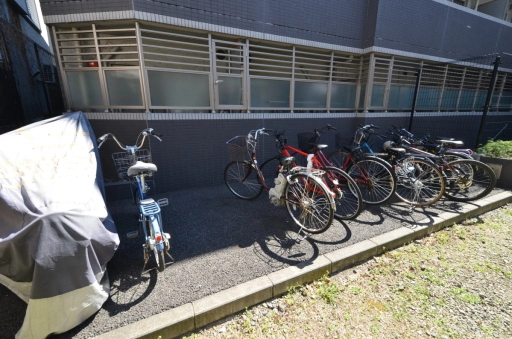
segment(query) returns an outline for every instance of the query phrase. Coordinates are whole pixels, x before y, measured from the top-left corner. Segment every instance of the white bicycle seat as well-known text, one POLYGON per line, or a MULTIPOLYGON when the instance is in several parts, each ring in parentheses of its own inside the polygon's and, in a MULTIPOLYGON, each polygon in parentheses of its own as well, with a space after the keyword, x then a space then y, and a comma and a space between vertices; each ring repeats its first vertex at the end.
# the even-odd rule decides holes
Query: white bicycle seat
POLYGON ((157 168, 155 164, 151 163, 147 163, 139 161, 136 162, 136 163, 129 168, 128 168, 127 172, 128 176, 133 176, 139 174, 137 173, 146 172, 156 172, 157 168))

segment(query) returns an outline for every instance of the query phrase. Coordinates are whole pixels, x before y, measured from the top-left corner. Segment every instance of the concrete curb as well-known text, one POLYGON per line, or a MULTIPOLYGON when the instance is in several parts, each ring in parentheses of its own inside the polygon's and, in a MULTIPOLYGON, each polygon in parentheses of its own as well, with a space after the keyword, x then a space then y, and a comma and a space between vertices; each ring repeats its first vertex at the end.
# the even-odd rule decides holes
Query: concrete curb
POLYGON ((287 292, 290 287, 304 284, 315 280, 327 273, 337 272, 353 264, 370 258, 413 241, 467 219, 471 218, 512 202, 512 192, 507 191, 476 201, 468 203, 459 213, 445 212, 436 217, 420 220, 417 225, 408 225, 332 252, 319 256, 313 261, 306 262, 296 266, 291 266, 222 291, 151 317, 94 337, 100 339, 127 338, 173 338, 201 328, 209 324, 252 306, 287 292))

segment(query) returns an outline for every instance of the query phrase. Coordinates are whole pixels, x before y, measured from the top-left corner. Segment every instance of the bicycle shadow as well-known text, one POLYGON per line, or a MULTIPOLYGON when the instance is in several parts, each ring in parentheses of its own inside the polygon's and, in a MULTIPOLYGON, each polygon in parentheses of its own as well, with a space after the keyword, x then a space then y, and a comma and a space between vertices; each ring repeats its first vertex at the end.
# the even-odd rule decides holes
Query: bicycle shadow
POLYGON ((413 206, 400 201, 391 201, 387 203, 379 205, 372 205, 366 208, 364 212, 366 214, 363 220, 360 221, 361 224, 371 226, 377 226, 384 223, 391 223, 395 224, 399 227, 402 226, 407 227, 427 225, 433 221, 439 214, 438 208, 432 208, 428 206, 423 207, 419 206, 413 206))
POLYGON ((124 312, 128 310, 142 301, 150 295, 154 289, 157 283, 158 271, 154 268, 142 275, 133 275, 125 273, 119 277, 115 277, 114 281, 111 283, 110 296, 104 304, 102 308, 108 312, 110 316, 114 316, 119 313, 124 312))
MULTIPOLYGON (((272 220, 273 223, 272 228, 268 228, 257 237, 252 245, 254 254, 263 262, 267 265, 273 268, 279 268, 288 266, 304 265, 313 261, 319 256, 319 249, 312 238, 309 235, 299 231, 299 227, 291 222, 282 221, 276 224, 276 220, 272 220)), ((267 221, 265 224, 270 225, 267 221)))
POLYGON ((313 240, 316 244, 329 245, 338 245, 343 244, 349 242, 352 237, 352 232, 347 223, 354 223, 358 222, 354 220, 348 221, 334 218, 333 224, 326 232, 326 234, 313 235, 311 236, 313 240), (342 236, 338 239, 338 234, 342 236), (337 230, 341 227, 341 231, 337 230))

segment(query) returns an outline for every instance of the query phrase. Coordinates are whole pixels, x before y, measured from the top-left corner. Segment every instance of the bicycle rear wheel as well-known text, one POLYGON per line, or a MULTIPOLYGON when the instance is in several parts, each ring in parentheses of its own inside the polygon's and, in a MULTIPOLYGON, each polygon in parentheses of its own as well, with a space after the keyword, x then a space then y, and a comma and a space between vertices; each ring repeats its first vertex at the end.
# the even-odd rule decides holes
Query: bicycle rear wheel
POLYGON ((399 162, 395 167, 395 171, 397 178, 397 186, 395 194, 399 199, 414 206, 427 206, 433 204, 441 198, 445 190, 445 181, 442 172, 432 163, 426 160, 408 157, 404 159, 399 160, 399 162))
POLYGON ((346 152, 339 150, 338 150, 331 153, 327 156, 328 161, 335 167, 339 168, 347 172, 352 162, 353 161, 349 161, 347 164, 347 159, 351 158, 350 157, 350 153, 346 152))
POLYGON ((240 198, 243 199, 249 200, 257 198, 263 191, 263 187, 260 183, 256 170, 248 163, 244 162, 232 161, 226 167, 224 171, 224 181, 231 192, 240 198))
POLYGON ((481 162, 474 160, 459 160, 450 163, 448 167, 443 170, 446 176, 447 186, 444 194, 449 199, 455 201, 470 201, 479 199, 490 193, 494 188, 496 184, 496 177, 494 171, 487 165, 481 162))
POLYGON ((384 160, 374 157, 367 157, 356 161, 347 172, 354 179, 362 193, 363 201, 368 204, 380 204, 387 201, 392 197, 396 190, 396 175, 391 166, 384 160))
POLYGON ((155 246, 154 251, 155 258, 157 265, 157 267, 159 272, 163 272, 165 268, 165 264, 164 251, 162 250, 158 250, 155 246))
POLYGON ((329 195, 330 193, 323 183, 318 179, 312 177, 302 173, 291 175, 290 180, 285 189, 285 203, 289 214, 296 224, 302 228, 305 232, 316 234, 326 231, 332 224, 334 213, 332 203, 332 199, 329 195))
POLYGON ((344 170, 357 184, 361 192, 363 201, 368 204, 380 204, 390 199, 396 191, 396 176, 390 164, 384 160, 376 157, 366 156, 358 160, 346 160, 352 159, 348 152, 338 151, 329 154, 328 159, 333 165, 344 170))
POLYGON ((346 172, 334 167, 325 167, 320 170, 325 171, 325 173, 322 178, 324 184, 335 194, 334 201, 336 208, 334 215, 336 217, 343 220, 355 219, 361 213, 363 206, 363 200, 361 194, 361 192, 356 183, 346 172))

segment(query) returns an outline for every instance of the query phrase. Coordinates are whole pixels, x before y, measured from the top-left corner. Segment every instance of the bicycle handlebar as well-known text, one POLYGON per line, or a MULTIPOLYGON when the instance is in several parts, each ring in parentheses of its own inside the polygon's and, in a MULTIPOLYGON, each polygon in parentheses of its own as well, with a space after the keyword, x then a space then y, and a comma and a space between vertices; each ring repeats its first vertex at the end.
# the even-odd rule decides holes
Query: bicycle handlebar
POLYGON ((376 125, 371 124, 367 125, 365 125, 359 124, 359 125, 363 130, 376 129, 380 129, 380 127, 376 125))
POLYGON ((257 136, 260 134, 269 135, 268 133, 275 131, 272 129, 261 128, 257 130, 253 130, 248 133, 247 138, 257 140, 257 136), (254 137, 253 135, 254 132, 254 137))
POLYGON ((127 151, 132 150, 137 150, 141 148, 144 143, 146 136, 150 135, 151 136, 155 137, 157 140, 162 141, 161 136, 162 138, 162 134, 156 134, 152 128, 147 128, 140 132, 139 137, 138 135, 137 142, 142 134, 142 139, 138 145, 136 141, 136 144, 133 146, 128 146, 123 144, 111 133, 107 133, 103 135, 97 139, 98 144, 98 148, 100 148, 104 142, 110 138, 111 138, 117 143, 120 148, 127 151))
POLYGON ((335 133, 333 131, 337 130, 337 128, 328 124, 327 125, 318 129, 315 128, 314 131, 317 136, 320 137, 320 133, 326 133, 322 131, 325 129, 331 132, 331 133, 335 133))

